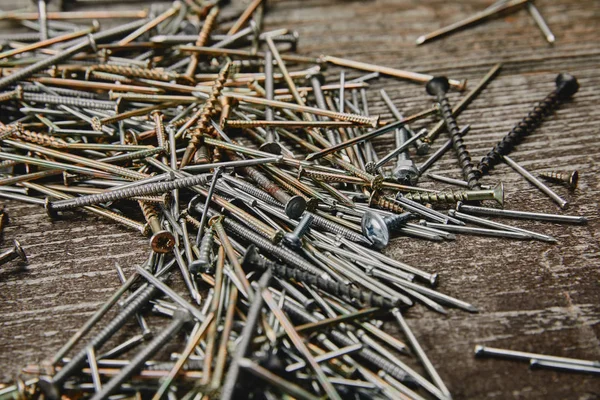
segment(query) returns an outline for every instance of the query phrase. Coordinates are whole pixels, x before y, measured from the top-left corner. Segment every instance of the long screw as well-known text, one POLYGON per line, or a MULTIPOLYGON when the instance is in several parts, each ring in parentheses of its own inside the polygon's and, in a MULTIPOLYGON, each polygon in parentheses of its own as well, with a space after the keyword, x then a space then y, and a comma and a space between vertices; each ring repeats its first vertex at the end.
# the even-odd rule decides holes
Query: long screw
POLYGON ((440 108, 441 114, 449 132, 451 137, 453 146, 463 172, 464 180, 467 181, 471 189, 480 189, 479 179, 480 173, 473 166, 470 155, 463 141, 457 124, 452 112, 452 108, 446 95, 449 89, 448 79, 445 77, 435 77, 427 83, 426 89, 429 95, 436 96, 440 108))
POLYGON ((556 76, 556 89, 549 94, 538 104, 533 109, 533 110, 516 125, 512 129, 508 134, 504 136, 480 162, 478 168, 482 174, 487 174, 496 165, 502 161, 502 156, 508 155, 516 145, 520 143, 524 138, 530 134, 540 125, 544 118, 551 114, 561 103, 567 100, 575 94, 579 89, 579 85, 575 77, 566 73, 562 73, 556 76))
POLYGON ((396 300, 396 302, 389 298, 382 296, 363 288, 360 289, 334 281, 326 280, 321 279, 319 276, 274 262, 268 260, 260 256, 255 245, 250 245, 247 249, 242 262, 242 265, 245 270, 253 269, 264 270, 271 269, 274 274, 284 279, 292 279, 305 285, 312 285, 334 296, 341 296, 350 299, 356 299, 359 303, 374 307, 392 308, 398 305, 396 300))
POLYGON ((166 343, 176 335, 186 324, 192 320, 191 316, 187 310, 181 309, 177 309, 174 315, 174 319, 166 328, 153 338, 151 342, 130 361, 126 366, 122 368, 118 375, 114 376, 110 381, 103 385, 102 390, 90 398, 93 400, 103 400, 107 398, 113 393, 119 389, 122 383, 135 374, 136 372, 144 367, 146 361, 162 348, 164 347, 166 343))
POLYGON ((13 242, 13 248, 4 252, 0 254, 0 266, 17 258, 21 259, 19 261, 23 263, 27 262, 27 257, 19 242, 15 239, 13 242))
POLYGON ((459 201, 471 201, 494 200, 502 206, 504 203, 504 188, 502 182, 492 189, 488 190, 458 191, 450 192, 424 193, 406 193, 401 196, 420 203, 455 203, 459 201))

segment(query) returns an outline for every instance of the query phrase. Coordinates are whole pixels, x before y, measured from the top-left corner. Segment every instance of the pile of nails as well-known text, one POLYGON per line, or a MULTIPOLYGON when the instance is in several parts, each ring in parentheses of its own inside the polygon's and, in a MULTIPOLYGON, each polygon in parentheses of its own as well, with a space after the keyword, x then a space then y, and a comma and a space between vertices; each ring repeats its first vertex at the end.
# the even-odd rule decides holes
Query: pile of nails
MULTIPOLYGON (((242 11, 213 2, 175 2, 158 11, 78 12, 5 13, 4 18, 22 22, 40 33, 2 35, 0 91, 1 197, 44 207, 50 219, 70 219, 74 213, 94 214, 149 237, 148 258, 128 278, 120 271, 121 285, 60 350, 40 365, 30 365, 22 371, 32 377, 0 390, 2 398, 21 396, 108 398, 322 398, 451 398, 450 393, 402 315, 415 301, 443 314, 447 306, 477 313, 477 307, 434 290, 438 276, 381 254, 393 236, 409 236, 420 240, 447 241, 462 233, 522 240, 556 241, 553 237, 490 220, 487 216, 585 224, 585 217, 534 213, 503 209, 503 185, 483 186, 479 179, 504 161, 563 207, 567 202, 511 158, 509 152, 579 88, 575 77, 559 73, 554 90, 476 165, 462 140, 469 126, 460 129, 455 119, 500 71, 498 64, 453 107, 445 94, 451 89, 466 90, 466 82, 328 56, 313 58, 294 54, 299 35, 286 29, 263 31, 264 2, 254 0, 242 11), (404 117, 384 91, 378 92, 396 118, 384 121, 368 112, 368 82, 381 74, 422 84, 435 102, 414 115, 404 117), (429 174, 442 188, 457 184, 457 190, 435 190, 416 187, 418 179, 447 151, 454 152, 464 175, 462 180, 429 174), (66 21, 71 16, 81 22, 97 18, 135 18, 114 28, 100 29, 98 22, 80 26, 66 21), (142 330, 114 347, 105 346, 131 320, 138 322, 142 330), (409 156, 415 152, 424 159, 437 135, 448 133, 443 145, 419 166, 409 156), (386 156, 377 151, 375 137, 394 135, 396 148, 386 156), (144 318, 151 312, 169 321, 164 328, 150 330, 144 318), (179 342, 180 350, 165 361, 160 351, 167 343, 179 342), (412 128, 429 116, 438 116, 439 123, 413 132, 412 128), (384 318, 399 326, 397 338, 381 329, 384 318), (340 75, 323 72, 328 64, 345 68, 340 75), (416 360, 422 364, 422 373, 406 365, 416 360), (183 280, 185 291, 173 289, 183 280), (104 326, 92 336, 91 329, 104 326)), ((550 172, 541 178, 575 188, 577 173, 550 172)), ((27 257, 17 241, 0 259, 1 264, 27 257)))

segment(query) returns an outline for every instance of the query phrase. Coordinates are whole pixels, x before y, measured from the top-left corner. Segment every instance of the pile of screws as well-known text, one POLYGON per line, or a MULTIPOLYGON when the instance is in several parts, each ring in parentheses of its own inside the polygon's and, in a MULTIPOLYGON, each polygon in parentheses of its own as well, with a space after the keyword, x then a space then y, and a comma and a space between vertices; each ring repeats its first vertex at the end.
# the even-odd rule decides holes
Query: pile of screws
MULTIPOLYGON (((123 284, 58 352, 40 366, 28 366, 23 372, 40 376, 1 390, 0 395, 43 395, 50 399, 86 396, 95 400, 140 395, 146 398, 273 398, 284 395, 301 399, 329 398, 448 398, 452 397, 403 317, 403 311, 417 302, 443 314, 446 305, 477 313, 477 307, 434 290, 438 276, 380 254, 394 234, 435 241, 453 240, 458 233, 554 242, 552 237, 483 218, 489 216, 584 224, 584 217, 533 213, 485 207, 478 202, 504 205, 503 185, 485 186, 478 180, 499 162, 505 161, 564 207, 566 202, 506 155, 555 109, 579 89, 575 77, 559 74, 556 89, 475 166, 463 141, 470 127, 460 129, 455 118, 501 70, 498 64, 453 108, 445 94, 452 88, 465 90, 466 82, 327 56, 312 58, 293 54, 299 35, 286 30, 262 31, 263 2, 255 0, 240 14, 222 10, 218 2, 175 2, 164 11, 141 15, 137 20, 106 30, 56 21, 69 13, 39 14, 39 35, 17 34, 0 38, 8 49, 0 53, 1 161, 0 197, 44 206, 50 218, 68 218, 71 212, 87 211, 149 236, 149 258, 128 278, 118 271, 123 284), (438 104, 405 118, 383 90, 379 93, 396 119, 387 122, 369 114, 368 81, 382 74, 423 84, 438 104), (427 174, 432 179, 459 186, 458 190, 431 190, 415 186, 430 166, 452 147, 465 180, 427 174), (137 318, 143 332, 112 348, 102 348, 127 322, 137 318), (164 345, 184 332, 187 338, 172 361, 152 360, 164 345), (410 152, 426 155, 434 139, 446 128, 449 140, 419 166, 410 158, 410 152), (373 138, 393 133, 397 148, 381 158, 373 138), (172 320, 162 331, 151 332, 143 316, 150 312, 172 320), (329 64, 367 73, 352 79, 323 72, 329 64), (85 337, 117 302, 122 308, 94 337, 85 337), (407 344, 383 331, 382 319, 392 317, 399 327, 407 344), (430 129, 412 130, 408 124, 436 114, 441 121, 430 129), (425 376, 405 364, 408 347, 423 366, 425 376), (181 294, 168 284, 182 278, 187 290, 181 294), (384 166, 396 159, 391 175, 384 173, 384 166)), ((551 173, 542 177, 575 188, 577 174, 551 173)), ((17 241, 14 249, 0 256, 1 264, 25 255, 17 241)), ((111 13, 78 13, 77 19, 105 17, 111 13)), ((27 21, 23 12, 4 16, 27 21)))

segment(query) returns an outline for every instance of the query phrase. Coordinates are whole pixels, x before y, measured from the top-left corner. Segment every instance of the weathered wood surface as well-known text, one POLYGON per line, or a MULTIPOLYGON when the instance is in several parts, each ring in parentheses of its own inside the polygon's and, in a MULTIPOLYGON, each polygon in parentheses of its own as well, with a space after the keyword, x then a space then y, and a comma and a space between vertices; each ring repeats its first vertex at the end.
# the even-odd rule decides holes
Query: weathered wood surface
MULTIPOLYGON (((557 44, 549 47, 525 9, 421 47, 414 47, 416 37, 479 11, 491 1, 308 1, 273 1, 266 17, 266 30, 282 27, 299 30, 301 38, 299 52, 312 55, 331 54, 393 67, 477 81, 495 62, 505 63, 500 74, 458 120, 473 127, 465 141, 476 161, 554 87, 554 77, 561 71, 573 73, 582 85, 579 93, 513 152, 513 158, 535 173, 555 169, 578 169, 581 173, 579 189, 573 193, 557 188, 571 203, 567 212, 591 218, 585 227, 521 221, 513 224, 553 235, 559 240, 557 244, 459 236, 456 241, 436 244, 411 238, 397 238, 385 252, 407 263, 440 273, 440 291, 477 305, 481 312, 472 314, 450 309, 447 316, 436 314, 419 305, 409 310, 406 318, 455 398, 600 399, 600 381, 596 378, 573 374, 528 370, 527 364, 497 360, 475 360, 472 347, 478 344, 578 358, 600 359, 599 221, 598 217, 600 132, 600 46, 600 1, 536 1, 557 37, 557 44)), ((53 354, 119 285, 114 266, 121 265, 128 273, 147 256, 147 238, 80 211, 51 223, 39 207, 6 201, 11 221, 4 234, 3 249, 16 237, 24 244, 30 261, 24 272, 7 265, 0 272, 0 382, 13 379, 24 364, 38 362, 53 354)), ((560 213, 556 205, 503 164, 483 182, 504 182, 507 189, 506 208, 560 213)), ((374 82, 369 93, 371 112, 390 116, 377 91, 384 87, 405 114, 420 111, 432 103, 421 85, 385 78, 374 82)), ((455 177, 461 176, 453 154, 449 153, 431 169, 455 177)), ((391 145, 391 136, 377 141, 381 155, 391 145)), ((133 324, 118 336, 123 339, 139 328, 133 324)), ((389 321, 388 329, 396 332, 395 322, 389 321)), ((424 187, 440 187, 424 180, 424 187)), ((460 93, 451 93, 451 100, 459 99, 460 93)))

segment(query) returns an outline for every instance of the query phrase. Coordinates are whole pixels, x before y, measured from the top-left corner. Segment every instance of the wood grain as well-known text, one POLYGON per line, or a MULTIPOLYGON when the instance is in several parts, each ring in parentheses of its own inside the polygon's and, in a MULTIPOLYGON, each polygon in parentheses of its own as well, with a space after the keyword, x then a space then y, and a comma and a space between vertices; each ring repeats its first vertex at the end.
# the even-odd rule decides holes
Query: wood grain
MULTIPOLYGON (((587 216, 591 221, 584 226, 505 220, 514 225, 556 236, 558 244, 460 236, 454 242, 432 243, 410 238, 396 238, 385 253, 404 262, 440 274, 440 291, 474 304, 481 310, 477 315, 450 309, 447 316, 436 314, 419 305, 407 311, 407 321, 456 399, 494 398, 499 399, 600 399, 599 378, 546 371, 529 371, 526 364, 499 360, 475 360, 472 353, 475 344, 587 359, 600 359, 600 258, 598 204, 600 194, 599 135, 600 117, 600 1, 542 0, 536 2, 558 39, 554 47, 547 44, 525 9, 420 47, 413 45, 418 36, 472 14, 488 6, 491 1, 473 0, 459 2, 406 0, 344 1, 270 1, 264 29, 290 28, 300 32, 299 53, 310 55, 326 54, 476 82, 495 62, 505 63, 500 74, 459 118, 459 124, 473 126, 465 141, 476 162, 553 87, 557 72, 570 72, 578 78, 581 88, 572 101, 565 104, 513 152, 513 158, 534 173, 555 169, 580 170, 580 188, 572 193, 560 187, 555 189, 570 202, 567 213, 587 216)), ((147 240, 135 233, 83 212, 71 212, 67 218, 50 222, 39 207, 6 201, 12 221, 4 233, 3 248, 15 237, 23 243, 31 262, 23 272, 9 265, 0 270, 0 381, 13 380, 23 365, 38 362, 52 355, 119 285, 114 266, 121 265, 127 274, 147 256, 147 240)), ((384 77, 372 83, 369 93, 371 113, 391 117, 378 93, 383 87, 406 115, 421 111, 433 103, 421 85, 384 77)), ((483 182, 504 182, 507 190, 506 208, 561 213, 551 201, 508 168, 500 164, 483 182)), ((449 152, 430 170, 454 177, 461 176, 455 156, 449 152)), ((393 142, 391 135, 376 140, 377 149, 382 156, 393 142)), ((119 333, 118 341, 137 333, 138 327, 133 323, 119 333)), ((397 333, 395 322, 388 321, 385 328, 397 333)), ((441 187, 423 178, 422 187, 441 187)), ((413 358, 404 356, 405 361, 421 370, 413 358)), ((413 127, 431 127, 433 118, 413 127)), ((452 92, 451 101, 459 100, 461 93, 452 92)), ((152 327, 163 322, 156 318, 150 320, 152 327)), ((447 139, 443 134, 434 149, 447 139)), ((333 81, 338 68, 330 68, 333 81)))

